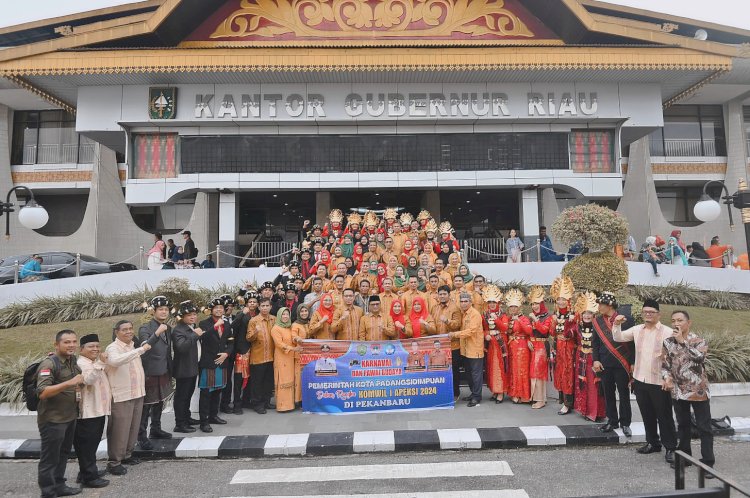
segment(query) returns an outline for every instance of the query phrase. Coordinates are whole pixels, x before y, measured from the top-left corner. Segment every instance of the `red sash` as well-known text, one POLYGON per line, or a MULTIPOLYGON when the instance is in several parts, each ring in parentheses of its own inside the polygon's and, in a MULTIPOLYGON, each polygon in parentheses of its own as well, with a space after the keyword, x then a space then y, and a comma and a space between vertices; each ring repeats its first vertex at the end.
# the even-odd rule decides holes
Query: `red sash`
MULTIPOLYGON (((632 367, 625 357, 620 352, 600 327, 598 320, 595 319, 592 323, 597 334, 600 339, 604 344, 612 355, 619 361, 630 377, 632 374, 632 367)), ((609 325, 605 317, 604 320, 609 332, 611 333, 611 329, 609 329, 609 325)))

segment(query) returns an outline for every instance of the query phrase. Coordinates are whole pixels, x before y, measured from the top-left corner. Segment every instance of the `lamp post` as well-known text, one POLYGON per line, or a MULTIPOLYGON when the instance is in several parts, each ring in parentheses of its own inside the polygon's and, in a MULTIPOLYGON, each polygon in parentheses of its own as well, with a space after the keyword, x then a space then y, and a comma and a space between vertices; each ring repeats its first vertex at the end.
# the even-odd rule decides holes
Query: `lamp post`
POLYGON ((37 203, 32 190, 24 186, 16 186, 9 190, 6 197, 6 202, 0 202, 0 216, 7 213, 6 222, 6 239, 10 239, 10 213, 15 212, 15 205, 10 202, 11 195, 14 191, 23 189, 29 193, 30 198, 24 206, 20 208, 18 214, 19 222, 24 226, 30 229, 36 230, 45 226, 49 219, 49 215, 45 209, 37 203))
POLYGON ((723 181, 713 180, 706 183, 703 188, 703 192, 701 197, 694 207, 694 214, 700 221, 707 222, 716 220, 719 216, 721 211, 721 207, 720 203, 709 196, 706 189, 712 184, 718 184, 722 186, 725 195, 720 198, 723 204, 727 205, 727 209, 730 225, 730 229, 734 232, 734 225, 731 206, 741 210, 741 217, 745 228, 746 244, 746 248, 750 253, 750 189, 745 179, 740 179, 739 184, 738 191, 731 195, 723 181))

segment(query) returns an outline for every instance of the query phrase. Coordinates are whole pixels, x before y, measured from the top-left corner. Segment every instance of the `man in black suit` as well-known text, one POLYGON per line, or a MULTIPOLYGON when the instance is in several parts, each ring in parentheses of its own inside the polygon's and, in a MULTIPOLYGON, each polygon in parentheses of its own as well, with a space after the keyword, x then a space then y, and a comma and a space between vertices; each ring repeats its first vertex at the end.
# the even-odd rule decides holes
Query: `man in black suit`
POLYGON ((183 256, 185 260, 189 260, 193 264, 195 263, 195 259, 198 254, 195 244, 191 237, 191 232, 186 230, 182 232, 183 238, 184 236, 183 256))
POLYGON ((248 325, 251 319, 258 314, 258 305, 259 295, 253 290, 243 289, 237 299, 244 301, 244 307, 235 317, 232 323, 232 330, 234 338, 235 358, 234 357, 235 366, 233 374, 233 387, 232 392, 233 396, 232 413, 240 416, 243 412, 243 408, 250 408, 250 394, 246 384, 249 377, 249 352, 251 345, 246 337, 248 325))
MULTIPOLYGON (((232 408, 230 405, 233 391, 233 387, 234 355, 230 355, 227 359, 224 365, 228 372, 226 380, 226 384, 222 392, 220 406, 220 412, 229 414, 233 413, 232 408)), ((234 313, 236 301, 230 294, 224 294, 218 297, 223 302, 224 308, 224 318, 228 323, 233 335, 234 333, 233 322, 235 318, 234 313)))
POLYGON ((173 362, 172 375, 175 379, 175 391, 174 402, 175 424, 174 432, 191 433, 197 430, 191 425, 197 425, 201 422, 190 417, 190 401, 195 389, 198 372, 198 364, 199 360, 198 347, 199 338, 205 333, 196 326, 198 308, 190 301, 185 301, 179 304, 177 312, 178 321, 172 332, 172 340, 174 356, 173 362))
POLYGON ((154 447, 148 439, 170 439, 173 435, 161 429, 161 418, 164 400, 172 393, 171 378, 172 347, 171 342, 171 327, 165 323, 169 317, 171 306, 170 301, 164 296, 156 296, 149 302, 149 311, 153 313, 152 319, 139 329, 137 347, 147 343, 152 347, 141 358, 145 376, 145 396, 138 439, 141 449, 150 451, 154 447), (147 434, 149 418, 151 419, 151 432, 147 434))
POLYGON ((219 417, 218 414, 222 391, 226 384, 227 377, 230 373, 227 367, 227 359, 234 354, 234 339, 230 325, 224 314, 224 301, 219 298, 214 298, 205 309, 210 310, 211 316, 201 322, 199 326, 205 333, 200 337, 201 347, 201 356, 199 362, 199 381, 198 386, 200 390, 199 407, 201 431, 208 433, 213 431, 211 424, 226 424, 227 422, 219 417))

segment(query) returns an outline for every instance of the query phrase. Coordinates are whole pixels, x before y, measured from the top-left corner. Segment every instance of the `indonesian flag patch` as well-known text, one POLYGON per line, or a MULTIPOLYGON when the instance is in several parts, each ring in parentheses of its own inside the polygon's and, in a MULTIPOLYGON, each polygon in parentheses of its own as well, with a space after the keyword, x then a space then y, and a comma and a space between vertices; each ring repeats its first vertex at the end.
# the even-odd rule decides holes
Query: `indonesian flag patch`
POLYGON ((39 376, 47 376, 51 375, 51 370, 49 369, 43 369, 39 371, 39 376))

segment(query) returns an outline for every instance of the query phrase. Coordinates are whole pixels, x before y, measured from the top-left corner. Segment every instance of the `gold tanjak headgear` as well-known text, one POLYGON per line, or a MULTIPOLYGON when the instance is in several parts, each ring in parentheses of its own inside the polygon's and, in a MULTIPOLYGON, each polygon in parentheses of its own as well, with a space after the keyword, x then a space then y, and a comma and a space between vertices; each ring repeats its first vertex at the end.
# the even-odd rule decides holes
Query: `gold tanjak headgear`
POLYGON ((575 288, 571 279, 569 276, 565 276, 559 275, 553 282, 550 291, 551 296, 556 300, 562 298, 568 300, 572 299, 575 292, 575 288))
POLYGON ((414 218, 413 217, 410 213, 406 212, 405 212, 403 213, 402 213, 399 219, 401 225, 410 225, 414 218))
POLYGON ((545 293, 544 289, 540 286, 533 286, 528 295, 528 299, 529 303, 540 303, 544 301, 545 297, 545 293))
POLYGON ((364 222, 365 226, 371 227, 375 227, 379 225, 379 221, 376 213, 372 211, 367 211, 364 216, 364 222))
POLYGON ((596 300, 596 294, 592 292, 587 292, 579 294, 574 306, 574 310, 577 314, 581 314, 587 311, 595 314, 598 310, 598 304, 596 300))
POLYGON ((501 290, 494 284, 486 285, 483 291, 482 296, 485 302, 496 302, 500 303, 503 299, 503 294, 501 290))
POLYGON ((384 210, 383 217, 386 220, 393 220, 397 219, 398 215, 397 210, 394 208, 387 208, 384 210))
POLYGON ((438 226, 434 219, 429 219, 424 228, 425 233, 426 232, 431 232, 436 233, 438 230, 438 226))
POLYGON ((454 230, 449 221, 442 221, 439 226, 439 230, 441 234, 447 234, 445 233, 451 234, 455 231, 454 230))
POLYGON ((524 295, 522 291, 518 289, 511 289, 506 293, 505 297, 505 301, 507 306, 522 306, 524 302, 524 295))
POLYGON ((339 209, 334 209, 330 212, 329 216, 329 220, 333 223, 341 223, 343 219, 343 214, 341 210, 339 209))
POLYGON ((347 216, 347 221, 349 225, 353 224, 360 225, 362 221, 362 217, 359 213, 355 212, 352 213, 347 216))
POLYGON ((422 209, 419 213, 416 220, 421 221, 431 219, 431 215, 429 211, 422 209))

